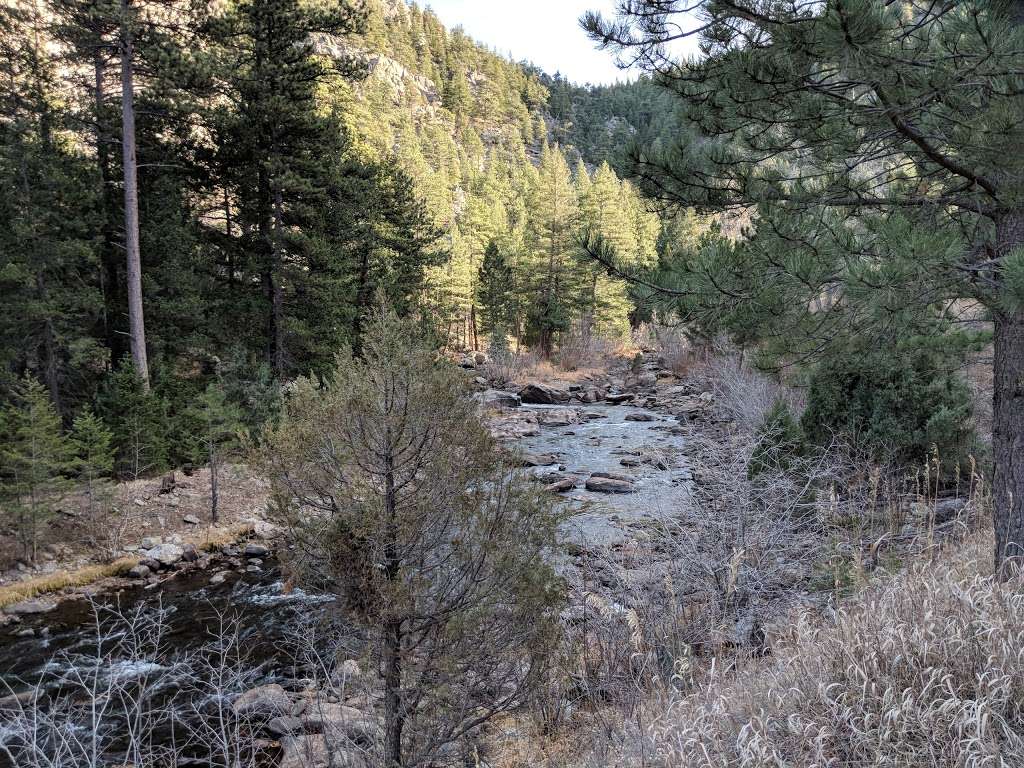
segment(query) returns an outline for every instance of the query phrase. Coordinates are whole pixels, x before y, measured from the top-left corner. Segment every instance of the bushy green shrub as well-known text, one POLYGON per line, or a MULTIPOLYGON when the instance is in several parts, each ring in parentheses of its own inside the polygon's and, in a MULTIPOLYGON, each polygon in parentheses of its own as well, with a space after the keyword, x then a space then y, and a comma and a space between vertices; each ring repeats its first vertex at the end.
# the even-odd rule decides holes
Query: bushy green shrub
POLYGON ((99 399, 100 414, 112 434, 115 451, 115 475, 122 479, 134 479, 165 470, 169 466, 170 454, 167 402, 151 390, 147 390, 128 358, 108 378, 99 399))
POLYGON ((803 454, 806 442, 802 428, 785 400, 778 398, 766 414, 762 423, 755 434, 755 444, 748 467, 748 475, 752 479, 766 471, 773 469, 788 470, 796 458, 803 454))
POLYGON ((823 444, 836 434, 869 451, 877 458, 914 463, 922 462, 935 448, 947 467, 966 457, 973 441, 973 432, 969 423, 971 411, 969 389, 954 367, 953 361, 944 358, 941 352, 930 349, 887 349, 865 350, 861 349, 834 356, 818 365, 811 374, 807 407, 801 419, 801 427, 810 440, 823 444))

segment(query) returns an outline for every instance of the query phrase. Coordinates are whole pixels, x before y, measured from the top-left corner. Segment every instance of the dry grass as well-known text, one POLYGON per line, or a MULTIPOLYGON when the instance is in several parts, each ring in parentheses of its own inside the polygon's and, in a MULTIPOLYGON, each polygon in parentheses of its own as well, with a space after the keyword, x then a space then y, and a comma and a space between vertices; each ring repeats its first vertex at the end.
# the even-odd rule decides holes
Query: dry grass
POLYGON ((6 586, 0 587, 0 609, 15 603, 68 588, 82 587, 105 578, 122 575, 139 562, 138 557, 121 557, 109 563, 90 565, 73 570, 62 570, 6 586))
POLYGON ((828 620, 809 612, 795 617, 792 640, 775 648, 773 656, 730 667, 707 665, 680 680, 681 687, 656 722, 604 764, 634 765, 642 752, 648 765, 720 768, 882 766, 1024 766, 1024 582, 996 583, 991 575, 991 538, 979 534, 936 558, 920 559, 897 576, 878 581, 847 602, 828 620))
MULTIPOLYGON (((123 575, 140 562, 137 556, 124 556, 106 563, 88 565, 75 569, 58 571, 0 587, 0 608, 46 594, 50 594, 66 589, 80 588, 104 579, 123 575)), ((211 551, 232 544, 253 533, 253 523, 239 523, 224 527, 208 527, 198 535, 184 538, 185 543, 194 545, 198 551, 211 551)))

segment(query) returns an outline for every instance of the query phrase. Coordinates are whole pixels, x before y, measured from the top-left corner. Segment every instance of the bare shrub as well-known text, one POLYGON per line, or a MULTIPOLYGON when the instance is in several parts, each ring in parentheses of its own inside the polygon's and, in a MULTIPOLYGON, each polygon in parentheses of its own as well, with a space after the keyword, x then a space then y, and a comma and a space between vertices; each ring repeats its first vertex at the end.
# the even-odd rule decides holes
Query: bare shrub
POLYGON ((796 623, 794 642, 776 650, 773 659, 730 674, 708 673, 695 693, 677 697, 651 732, 646 749, 658 756, 654 764, 668 766, 849 766, 1015 766, 1024 763, 1024 716, 1018 704, 1024 695, 1024 585, 1019 580, 1000 585, 991 576, 990 545, 978 536, 971 545, 952 553, 941 563, 919 563, 887 582, 871 588, 839 609, 834 621, 820 622, 807 613, 796 623))
POLYGON ((756 431, 773 405, 780 400, 786 403, 793 414, 798 418, 804 409, 805 403, 802 393, 754 369, 734 351, 725 350, 710 360, 705 367, 715 398, 716 404, 732 418, 740 428, 751 433, 756 431))
POLYGON ((592 333, 584 332, 579 328, 572 331, 560 334, 555 361, 561 370, 569 372, 601 365, 616 356, 624 354, 625 345, 621 339, 608 338, 592 333))
POLYGON ((0 756, 19 768, 100 768, 129 765, 139 768, 164 768, 193 756, 216 768, 252 768, 265 762, 266 756, 254 734, 266 724, 260 717, 238 717, 230 705, 237 695, 254 684, 259 670, 245 655, 236 622, 225 614, 211 633, 209 643, 189 653, 172 653, 165 642, 168 631, 167 611, 140 607, 129 611, 94 605, 95 625, 91 649, 83 654, 60 653, 32 688, 16 694, 12 687, 15 681, 7 681, 7 695, 0 705, 0 756))
POLYGON ((664 362, 665 367, 678 376, 687 376, 696 365, 702 361, 707 362, 709 349, 706 345, 695 344, 682 326, 675 326, 653 326, 651 332, 654 344, 664 362))

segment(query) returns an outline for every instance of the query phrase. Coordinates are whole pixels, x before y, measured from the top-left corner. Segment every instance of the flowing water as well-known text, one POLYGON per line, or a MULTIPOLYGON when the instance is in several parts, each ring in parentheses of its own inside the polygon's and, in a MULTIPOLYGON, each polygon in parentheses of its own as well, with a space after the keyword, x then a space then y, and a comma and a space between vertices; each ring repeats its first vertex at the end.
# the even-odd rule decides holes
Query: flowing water
MULTIPOLYGON (((681 457, 684 438, 674 431, 675 419, 630 406, 594 405, 572 406, 583 421, 565 426, 542 426, 539 435, 520 439, 516 446, 529 453, 554 455, 555 465, 530 470, 542 477, 555 473, 574 478, 577 487, 561 496, 571 513, 563 527, 567 541, 583 547, 613 547, 630 540, 632 527, 667 518, 689 499, 690 474, 681 457), (627 494, 598 493, 584 489, 585 481, 595 471, 627 476, 634 490, 627 494), (640 414, 649 421, 628 420, 629 414, 640 414)), ((290 628, 301 619, 313 619, 331 612, 330 598, 285 588, 276 562, 267 559, 260 571, 235 571, 226 583, 212 584, 213 569, 182 572, 149 590, 140 584, 94 598, 96 603, 130 611, 139 606, 161 607, 168 613, 165 640, 173 653, 198 648, 210 640, 210 631, 225 613, 236 616, 243 644, 252 659, 262 663, 263 681, 284 680, 289 659, 285 643, 290 628)), ((42 680, 57 687, 75 665, 96 664, 94 606, 87 598, 64 600, 51 612, 22 617, 22 622, 0 627, 0 671, 7 690, 24 690, 42 680)), ((554 412, 570 406, 523 406, 527 409, 554 412)), ((140 670, 111 669, 109 674, 132 674, 140 670)), ((174 670, 156 670, 171 676, 174 670)))
MULTIPOLYGON (((584 547, 613 546, 630 540, 630 527, 668 519, 683 505, 690 503, 691 474, 683 459, 684 439, 675 428, 678 423, 672 416, 627 405, 596 404, 578 408, 584 417, 581 422, 562 427, 541 427, 541 434, 516 441, 519 448, 533 454, 553 454, 563 474, 575 478, 578 487, 563 496, 573 514, 566 524, 563 533, 568 540, 584 547), (585 489, 585 481, 594 471, 626 476, 633 484, 633 492, 626 494, 598 493, 585 489), (639 416, 651 421, 630 420, 639 416)), ((540 411, 556 411, 567 406, 523 406, 540 411)), ((543 475, 556 467, 537 467, 534 472, 543 475)))

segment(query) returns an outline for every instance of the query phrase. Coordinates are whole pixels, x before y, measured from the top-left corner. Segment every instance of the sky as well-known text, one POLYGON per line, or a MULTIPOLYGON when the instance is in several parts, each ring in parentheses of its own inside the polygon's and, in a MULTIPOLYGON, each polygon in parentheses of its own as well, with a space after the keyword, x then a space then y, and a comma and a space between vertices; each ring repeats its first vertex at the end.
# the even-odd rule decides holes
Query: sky
POLYGON ((502 54, 510 54, 514 60, 529 60, 551 75, 558 71, 572 82, 602 84, 633 78, 636 73, 627 73, 615 67, 613 53, 597 50, 578 24, 579 17, 587 10, 599 10, 608 15, 614 6, 614 0, 428 0, 422 4, 429 6, 449 29, 461 25, 469 36, 502 54))

